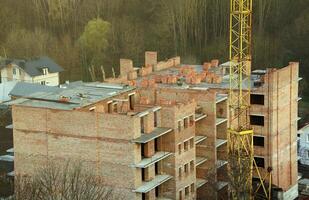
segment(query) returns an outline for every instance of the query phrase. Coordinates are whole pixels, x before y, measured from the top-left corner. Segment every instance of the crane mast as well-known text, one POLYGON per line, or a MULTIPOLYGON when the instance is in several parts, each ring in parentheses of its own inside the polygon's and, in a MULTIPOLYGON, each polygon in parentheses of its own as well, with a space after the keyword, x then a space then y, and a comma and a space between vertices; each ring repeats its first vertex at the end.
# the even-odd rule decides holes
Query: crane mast
MULTIPOLYGON (((253 131, 250 126, 249 112, 250 110, 250 93, 251 85, 250 81, 251 69, 251 60, 252 56, 251 52, 252 46, 252 0, 230 0, 230 41, 229 48, 230 70, 229 109, 230 107, 229 128, 227 133, 228 143, 229 176, 232 199, 253 199, 252 182, 253 168, 256 168, 259 175, 258 168, 254 160, 253 135, 253 131)), ((267 197, 266 189, 262 179, 261 183, 267 197)))

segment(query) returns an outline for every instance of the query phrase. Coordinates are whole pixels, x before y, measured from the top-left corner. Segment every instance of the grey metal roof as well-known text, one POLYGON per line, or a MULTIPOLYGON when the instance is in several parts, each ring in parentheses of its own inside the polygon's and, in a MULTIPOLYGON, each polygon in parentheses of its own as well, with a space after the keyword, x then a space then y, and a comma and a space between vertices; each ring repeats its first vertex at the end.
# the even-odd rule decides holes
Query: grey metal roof
POLYGON ((62 72, 63 70, 63 68, 53 61, 53 60, 46 56, 42 56, 40 57, 29 59, 3 59, 0 65, 0 69, 4 68, 5 67, 10 64, 15 64, 25 71, 25 72, 31 76, 36 76, 43 75, 43 73, 42 69, 47 67, 50 73, 62 72))
POLYGON ((18 82, 9 94, 9 95, 17 97, 24 97, 31 96, 36 93, 49 92, 60 92, 61 90, 60 88, 52 86, 47 86, 38 84, 22 82, 18 82))
POLYGON ((9 94, 13 88, 14 88, 17 83, 17 81, 8 81, 10 82, 5 82, 0 84, 0 102, 3 102, 11 100, 10 96, 9 95, 9 94))
MULTIPOLYGON (((39 91, 32 93, 25 94, 20 91, 22 89, 16 89, 17 93, 25 95, 18 97, 22 97, 7 104, 8 105, 12 105, 16 104, 21 105, 34 107, 47 108, 67 110, 72 110, 76 108, 84 107, 106 99, 111 98, 125 92, 127 92, 135 89, 136 88, 126 85, 120 84, 98 83, 100 82, 85 83, 80 81, 62 85, 58 88, 50 86, 41 86, 42 88, 37 87, 39 91), (44 87, 47 90, 43 90, 44 87), (63 100, 65 97, 65 101, 63 100)), ((38 86, 31 86, 31 90, 38 86)))

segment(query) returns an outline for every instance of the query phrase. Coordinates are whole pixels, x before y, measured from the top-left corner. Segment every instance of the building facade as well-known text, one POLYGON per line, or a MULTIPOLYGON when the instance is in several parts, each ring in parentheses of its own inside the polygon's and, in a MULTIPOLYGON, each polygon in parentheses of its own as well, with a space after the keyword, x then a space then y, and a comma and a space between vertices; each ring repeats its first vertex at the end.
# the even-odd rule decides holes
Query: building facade
MULTIPOLYGON (((15 158, 15 174, 32 174, 48 159, 63 160, 67 158, 81 160, 90 168, 89 173, 101 177, 105 185, 115 188, 116 192, 123 194, 129 199, 173 199, 177 200, 190 199, 228 199, 229 181, 227 171, 228 161, 226 149, 227 141, 226 134, 230 117, 227 92, 229 87, 229 78, 226 72, 226 65, 219 65, 217 60, 201 65, 181 65, 179 56, 163 62, 157 62, 157 52, 146 52, 145 66, 141 68, 133 68, 133 62, 123 58, 120 63, 120 77, 107 79, 105 83, 72 83, 63 85, 58 91, 33 97, 29 96, 12 102, 15 158)), ((252 80, 244 84, 252 84, 250 120, 255 133, 254 139, 255 159, 263 177, 270 170, 274 186, 282 189, 284 199, 290 199, 297 196, 297 156, 296 151, 297 137, 298 63, 291 63, 286 67, 278 70, 272 69, 253 72, 252 80)))
POLYGON ((63 68, 61 67, 48 57, 43 56, 43 57, 34 58, 26 60, 16 59, 7 59, 3 60, 0 66, 1 74, 1 83, 12 81, 18 81, 30 83, 37 83, 42 85, 55 86, 59 86, 59 73, 63 71, 63 68))

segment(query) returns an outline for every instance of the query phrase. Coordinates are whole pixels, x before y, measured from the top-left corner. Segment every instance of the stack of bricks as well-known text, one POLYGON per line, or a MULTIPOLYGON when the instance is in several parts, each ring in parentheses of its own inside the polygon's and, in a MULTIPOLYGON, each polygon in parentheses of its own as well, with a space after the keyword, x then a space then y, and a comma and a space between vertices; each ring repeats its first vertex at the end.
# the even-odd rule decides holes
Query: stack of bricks
POLYGON ((137 73, 134 69, 133 71, 129 71, 127 75, 128 80, 133 80, 137 79, 137 73))
POLYGON ((129 80, 128 82, 127 80, 127 85, 132 86, 137 86, 136 81, 137 80, 129 80))
POLYGON ((139 103, 142 105, 146 105, 150 104, 150 102, 149 98, 145 96, 141 96, 139 100, 139 103))
POLYGON ((218 67, 219 65, 219 60, 215 59, 214 59, 212 60, 211 61, 211 67, 218 67))
POLYGON ((156 83, 170 84, 174 84, 178 82, 177 81, 178 77, 174 75, 165 75, 159 76, 160 75, 156 76, 155 75, 154 79, 156 83))
POLYGON ((167 83, 169 84, 173 84, 177 83, 177 76, 171 75, 172 76, 167 76, 167 83))
POLYGON ((160 100, 160 105, 175 105, 176 102, 171 100, 161 99, 160 100))
POLYGON ((139 71, 139 75, 142 76, 146 76, 152 73, 152 66, 150 65, 146 65, 146 67, 142 67, 139 71))
POLYGON ((146 80, 148 79, 144 79, 140 82, 140 86, 143 88, 155 88, 157 86, 156 83, 155 79, 150 79, 146 80))
POLYGON ((205 62, 203 65, 203 76, 204 80, 208 83, 218 84, 222 83, 222 75, 213 73, 215 72, 210 71, 211 68, 215 68, 219 66, 219 61, 220 60, 214 59, 210 61, 212 62, 205 62), (206 76, 204 79, 205 74, 206 76))

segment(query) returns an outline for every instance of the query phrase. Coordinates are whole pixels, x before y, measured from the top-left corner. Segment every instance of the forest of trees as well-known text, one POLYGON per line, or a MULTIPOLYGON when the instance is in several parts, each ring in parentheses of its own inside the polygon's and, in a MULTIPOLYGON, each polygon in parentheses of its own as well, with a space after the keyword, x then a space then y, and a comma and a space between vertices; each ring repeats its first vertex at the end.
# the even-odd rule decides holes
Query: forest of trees
MULTIPOLYGON (((181 55, 183 63, 199 63, 214 58, 218 58, 222 61, 226 61, 228 57, 229 0, 13 0, 1 0, 0 19, 0 56, 5 57, 16 58, 48 55, 66 69, 62 76, 62 80, 89 80, 88 66, 92 65, 98 69, 102 64, 109 77, 114 66, 117 72, 119 58, 131 58, 136 66, 141 66, 144 61, 144 50, 155 50, 159 52, 159 58, 164 59, 176 55, 181 55)), ((281 67, 285 65, 290 61, 301 61, 301 74, 307 79, 302 83, 304 87, 309 80, 309 52, 309 0, 254 0, 254 31, 253 68, 281 67)))

